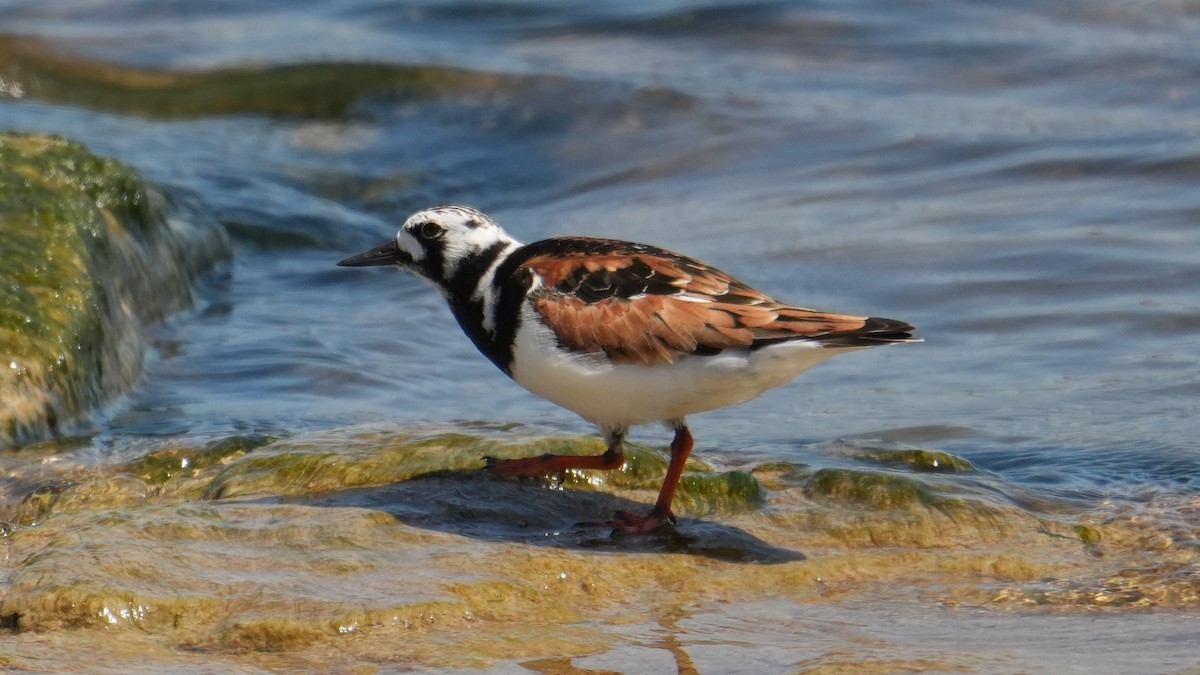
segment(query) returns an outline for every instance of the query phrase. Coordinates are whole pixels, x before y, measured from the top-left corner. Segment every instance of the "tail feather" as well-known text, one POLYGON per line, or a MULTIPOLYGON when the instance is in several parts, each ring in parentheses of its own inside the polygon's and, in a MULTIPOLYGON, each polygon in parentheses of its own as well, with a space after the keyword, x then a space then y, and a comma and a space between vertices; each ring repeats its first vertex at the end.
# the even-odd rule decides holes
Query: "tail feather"
POLYGON ((903 321, 877 317, 871 317, 866 319, 861 327, 853 330, 833 332, 814 338, 825 347, 869 347, 895 343, 918 342, 923 341, 913 336, 914 327, 910 324, 903 321))
POLYGON ((805 335, 801 334, 764 336, 753 340, 750 349, 755 350, 786 342, 799 341, 816 342, 823 347, 834 348, 860 348, 907 342, 922 342, 923 340, 912 335, 915 327, 903 321, 876 317, 861 319, 861 325, 854 329, 830 331, 822 333, 805 335))

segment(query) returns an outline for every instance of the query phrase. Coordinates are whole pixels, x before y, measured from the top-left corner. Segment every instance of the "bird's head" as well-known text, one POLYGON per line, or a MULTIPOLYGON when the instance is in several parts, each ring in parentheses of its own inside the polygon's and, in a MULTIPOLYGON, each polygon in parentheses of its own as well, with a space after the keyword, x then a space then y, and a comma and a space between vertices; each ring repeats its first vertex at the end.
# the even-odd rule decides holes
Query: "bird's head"
POLYGON ((445 292, 460 274, 483 260, 493 261, 503 252, 519 245, 497 223, 481 212, 465 206, 442 206, 417 212, 407 219, 392 240, 365 252, 341 260, 337 264, 341 266, 371 266, 392 265, 409 270, 428 280, 445 292))

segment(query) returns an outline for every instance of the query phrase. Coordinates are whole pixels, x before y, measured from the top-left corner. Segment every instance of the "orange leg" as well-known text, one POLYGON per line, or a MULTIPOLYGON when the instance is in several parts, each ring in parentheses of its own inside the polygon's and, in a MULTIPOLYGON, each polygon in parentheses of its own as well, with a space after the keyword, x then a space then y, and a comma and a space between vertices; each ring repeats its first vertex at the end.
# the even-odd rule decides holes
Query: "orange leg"
POLYGON ((673 521, 674 517, 670 508, 687 460, 694 445, 694 441, 689 429, 682 425, 677 428, 671 447, 671 456, 665 479, 652 513, 663 513, 673 521))
POLYGON ((563 474, 566 470, 577 469, 612 470, 620 468, 624 464, 623 447, 624 432, 615 431, 606 433, 608 448, 606 452, 597 456, 584 456, 545 454, 534 457, 515 459, 500 459, 493 457, 484 457, 487 469, 499 476, 533 477, 563 474))
POLYGON ((671 456, 666 476, 655 505, 648 515, 642 516, 624 511, 616 513, 614 519, 600 522, 587 524, 614 528, 614 534, 620 533, 633 534, 651 532, 668 525, 674 525, 675 517, 670 507, 688 457, 694 445, 693 439, 687 427, 681 423, 676 428, 676 433, 671 445, 671 456))
MULTIPOLYGON (((651 532, 667 525, 674 525, 675 519, 671 506, 688 457, 694 445, 693 436, 681 420, 675 428, 675 435, 670 448, 671 456, 666 475, 655 505, 647 515, 643 516, 623 511, 617 512, 611 520, 580 523, 581 526, 614 527, 614 533, 634 534, 651 532)), ((611 470, 620 468, 624 462, 623 450, 624 430, 605 430, 608 441, 608 450, 600 456, 581 456, 546 454, 535 457, 512 459, 484 458, 486 467, 495 474, 502 476, 521 476, 528 477, 560 474, 571 469, 611 470)))
POLYGON ((615 451, 611 448, 603 454, 596 456, 583 456, 544 454, 539 456, 515 459, 501 459, 493 457, 485 457, 484 461, 488 469, 499 476, 533 477, 559 475, 568 470, 579 469, 611 470, 620 468, 624 462, 623 454, 619 448, 615 451))
POLYGON ((665 525, 674 525, 674 515, 671 511, 671 502, 674 498, 674 492, 679 485, 679 478, 683 476, 683 466, 688 463, 688 456, 691 452, 692 443, 691 432, 681 423, 676 429, 676 436, 671 443, 671 464, 667 464, 667 476, 662 482, 662 487, 659 491, 659 498, 654 502, 654 506, 646 516, 627 512, 618 512, 615 518, 601 524, 613 527, 615 532, 624 532, 632 534, 643 532, 652 532, 665 525))

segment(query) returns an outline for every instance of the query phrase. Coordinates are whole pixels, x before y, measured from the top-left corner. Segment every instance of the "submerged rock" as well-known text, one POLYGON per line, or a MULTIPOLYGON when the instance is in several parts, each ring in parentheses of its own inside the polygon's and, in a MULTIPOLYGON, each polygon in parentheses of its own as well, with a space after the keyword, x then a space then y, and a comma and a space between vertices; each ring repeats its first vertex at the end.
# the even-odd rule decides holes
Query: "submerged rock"
POLYGON ((145 184, 136 172, 118 161, 93 155, 80 144, 54 137, 0 133, 0 316, 0 447, 54 434, 91 413, 99 405, 126 390, 140 375, 146 351, 145 327, 191 303, 194 278, 231 252, 224 230, 192 204, 170 200, 145 184))
MULTIPOLYGON (((207 500, 260 495, 311 495, 335 490, 392 484, 419 478, 463 478, 480 484, 475 489, 484 490, 483 483, 514 484, 510 481, 495 481, 483 468, 483 456, 510 457, 533 456, 547 453, 580 455, 604 453, 604 446, 597 438, 534 438, 447 432, 425 434, 385 432, 369 430, 341 430, 280 440, 231 462, 212 478, 204 495, 207 500)), ((717 472, 693 457, 679 486, 675 506, 680 515, 745 512, 758 508, 766 498, 760 484, 749 474, 737 471, 717 472)), ((568 471, 562 477, 527 481, 533 484, 654 496, 662 483, 668 458, 659 450, 636 444, 627 444, 625 465, 617 471, 568 471)))
MULTIPOLYGON (((454 428, 350 428, 279 439, 244 435, 194 445, 172 441, 124 464, 79 469, 38 463, 26 472, 27 500, 0 536, 0 628, 42 644, 89 645, 133 663, 138 649, 154 649, 156 663, 178 663, 198 654, 225 667, 343 671, 357 668, 480 669, 572 659, 619 650, 642 654, 649 639, 677 624, 693 628, 707 615, 724 632, 738 610, 765 617, 746 636, 823 605, 876 606, 886 597, 909 611, 926 611, 932 605, 1016 608, 1195 608, 1200 602, 1196 503, 1163 504, 1161 517, 1144 511, 1101 518, 1050 516, 984 498, 967 473, 930 474, 919 469, 840 469, 773 463, 728 472, 692 462, 680 488, 678 529, 648 537, 609 537, 606 529, 577 524, 620 509, 648 509, 665 469, 664 449, 633 445, 624 471, 569 474, 564 481, 499 479, 482 471, 481 457, 603 451, 599 440, 465 426, 454 428)), ((34 668, 36 660, 18 655, 3 667, 34 668)))
POLYGON ((937 473, 970 472, 976 469, 968 460, 946 452, 917 448, 894 449, 888 448, 868 447, 860 450, 857 454, 863 460, 887 466, 902 466, 918 472, 937 473))
POLYGON ((46 41, 18 36, 0 36, 0 83, 10 94, 156 118, 172 118, 240 114, 257 114, 325 119, 344 116, 361 97, 372 94, 426 97, 449 91, 493 89, 518 83, 522 78, 434 66, 420 66, 377 63, 308 63, 221 68, 199 71, 152 70, 102 62, 62 51, 46 41))

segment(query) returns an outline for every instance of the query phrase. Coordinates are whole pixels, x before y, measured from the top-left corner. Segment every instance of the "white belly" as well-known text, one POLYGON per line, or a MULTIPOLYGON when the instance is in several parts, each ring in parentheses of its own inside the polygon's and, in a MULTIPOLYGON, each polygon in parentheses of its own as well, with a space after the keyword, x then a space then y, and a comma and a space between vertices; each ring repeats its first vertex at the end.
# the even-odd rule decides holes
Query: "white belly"
POLYGON ((554 334, 539 321, 530 307, 526 304, 516 338, 511 372, 514 380, 531 392, 570 410, 599 425, 625 426, 678 419, 690 414, 745 402, 772 388, 785 384, 807 369, 828 358, 852 350, 823 348, 813 342, 795 341, 754 350, 727 350, 716 356, 683 356, 673 363, 652 367, 628 364, 615 365, 594 357, 569 355, 558 350, 554 334))

